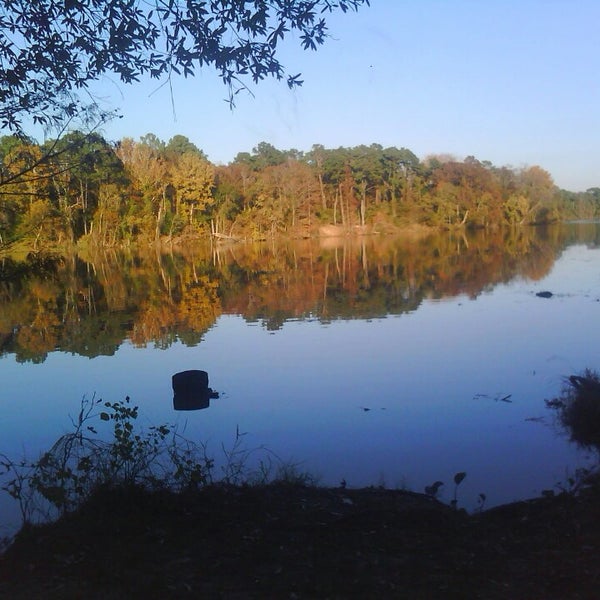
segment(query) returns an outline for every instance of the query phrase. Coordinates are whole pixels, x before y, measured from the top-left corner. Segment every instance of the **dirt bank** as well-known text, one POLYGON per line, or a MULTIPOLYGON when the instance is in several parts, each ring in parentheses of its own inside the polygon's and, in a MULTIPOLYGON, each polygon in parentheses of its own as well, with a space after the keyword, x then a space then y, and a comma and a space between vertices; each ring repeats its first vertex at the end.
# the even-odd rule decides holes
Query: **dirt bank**
POLYGON ((507 505, 474 516, 452 509, 420 494, 371 488, 360 490, 314 488, 289 485, 272 485, 261 487, 215 487, 188 494, 147 493, 136 490, 100 493, 78 512, 50 525, 23 531, 0 561, 0 596, 6 598, 480 598, 540 599, 597 598, 600 581, 600 492, 596 486, 575 497, 564 495, 507 505))

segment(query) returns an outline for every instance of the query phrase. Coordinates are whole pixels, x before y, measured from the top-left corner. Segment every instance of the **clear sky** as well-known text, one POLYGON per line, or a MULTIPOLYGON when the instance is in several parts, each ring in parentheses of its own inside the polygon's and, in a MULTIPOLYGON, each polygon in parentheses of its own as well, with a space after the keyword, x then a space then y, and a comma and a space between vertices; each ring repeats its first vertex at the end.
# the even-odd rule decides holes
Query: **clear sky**
POLYGON ((151 131, 166 141, 177 132, 188 136, 215 163, 228 163, 241 151, 249 151, 263 140, 281 149, 309 150, 314 143, 334 147, 376 143, 408 148, 421 158, 434 153, 449 153, 462 160, 467 155, 516 168, 538 164, 550 172, 558 186, 577 191, 600 185, 600 0, 372 0, 370 8, 328 18, 332 38, 316 52, 304 52, 291 36, 282 49, 281 59, 290 73, 302 72, 304 86, 291 92, 284 82, 266 81, 253 88, 254 95, 238 94, 237 106, 232 112, 225 100, 227 92, 214 71, 206 68, 193 79, 173 81, 173 110, 169 88, 151 80, 131 87, 104 79, 96 93, 121 110, 123 117, 104 127, 106 138, 138 137, 151 131))

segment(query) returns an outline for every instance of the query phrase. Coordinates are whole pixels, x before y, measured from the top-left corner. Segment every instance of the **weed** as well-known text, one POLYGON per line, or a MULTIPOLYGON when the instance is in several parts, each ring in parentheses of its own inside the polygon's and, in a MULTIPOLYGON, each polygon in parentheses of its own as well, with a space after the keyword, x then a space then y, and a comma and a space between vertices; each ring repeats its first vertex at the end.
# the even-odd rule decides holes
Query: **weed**
POLYGON ((477 506, 477 512, 482 513, 484 509, 485 503, 487 498, 485 493, 481 493, 478 495, 477 506))
POLYGON ((589 486, 592 480, 598 474, 598 468, 590 467, 581 467, 575 469, 574 473, 570 475, 568 473, 564 482, 560 482, 555 486, 560 492, 572 495, 576 495, 583 488, 589 486))
MULTIPOLYGON (((450 502, 450 506, 456 510, 458 506, 458 500, 457 495, 458 491, 458 487, 466 477, 466 472, 459 472, 455 474, 453 479, 454 483, 454 492, 452 500, 450 502)), ((445 484, 441 481, 437 481, 428 486, 425 486, 425 494, 433 498, 437 499, 440 492, 440 488, 445 484)), ((481 507, 485 501, 485 495, 480 493, 481 507)))
POLYGON ((138 416, 138 407, 131 405, 129 396, 122 402, 105 402, 94 397, 88 400, 84 396, 77 420, 71 420, 75 430, 62 436, 36 461, 14 461, 0 454, 2 483, 1 488, 18 502, 23 523, 49 519, 76 509, 97 490, 102 487, 110 488, 139 486, 146 489, 195 487, 210 481, 213 463, 199 447, 179 436, 175 427, 170 425, 151 426, 146 432, 136 429, 134 423, 138 416), (93 424, 96 419, 112 424, 112 439, 108 442, 100 438, 97 427, 93 424))
MULTIPOLYGON (((36 461, 15 461, 0 454, 0 489, 6 492, 18 502, 23 523, 46 521, 76 509, 100 489, 131 489, 189 491, 214 483, 215 460, 208 455, 206 444, 195 443, 183 437, 173 425, 150 426, 146 431, 136 428, 135 422, 138 417, 138 407, 131 404, 129 396, 123 402, 104 402, 94 396, 90 399, 83 398, 77 420, 72 419, 73 431, 60 437, 51 448, 36 461), (111 425, 109 441, 101 438, 98 430, 103 423, 111 425)), ((237 427, 232 448, 221 447, 226 460, 221 467, 220 483, 235 485, 250 483, 263 484, 271 482, 313 485, 316 479, 299 469, 297 464, 285 462, 263 446, 248 449, 244 443, 245 435, 237 427), (263 453, 257 470, 251 471, 249 467, 257 452, 263 453)))
POLYGON ((272 471, 272 462, 278 457, 263 446, 252 448, 248 448, 244 443, 244 439, 247 434, 246 432, 240 432, 239 426, 236 426, 236 433, 234 441, 231 448, 226 448, 224 444, 221 445, 222 452, 225 457, 225 463, 221 467, 223 477, 221 481, 226 484, 233 485, 238 485, 249 480, 255 483, 262 483, 268 480, 272 471), (250 464, 252 455, 261 452, 267 454, 266 459, 259 461, 259 465, 258 472, 252 473, 248 472, 248 465, 250 464))
POLYGON ((455 485, 454 490, 454 494, 451 503, 452 508, 456 509, 458 504, 457 495, 458 487, 465 478, 466 476, 466 472, 459 472, 454 475, 453 481, 455 485))
POLYGON ((425 486, 424 490, 426 495, 436 498, 438 497, 440 488, 445 484, 441 481, 437 481, 435 482, 429 486, 425 486))
POLYGON ((318 478, 307 471, 301 469, 299 463, 287 463, 281 462, 277 467, 273 481, 274 483, 299 486, 304 487, 312 487, 318 485, 318 478))

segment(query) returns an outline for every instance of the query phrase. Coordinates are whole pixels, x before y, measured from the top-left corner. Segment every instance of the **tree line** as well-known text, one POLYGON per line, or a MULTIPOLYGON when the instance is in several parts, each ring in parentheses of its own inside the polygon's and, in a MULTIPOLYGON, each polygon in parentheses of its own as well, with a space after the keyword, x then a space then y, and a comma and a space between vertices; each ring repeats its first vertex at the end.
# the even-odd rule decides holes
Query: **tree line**
POLYGON ((549 223, 567 219, 588 219, 600 216, 600 187, 579 194, 557 188, 548 172, 538 166, 515 169, 468 157, 461 161, 448 156, 431 156, 421 160, 409 149, 374 144, 335 148, 313 145, 310 151, 282 150, 262 141, 250 152, 241 152, 228 165, 216 165, 184 135, 176 135, 166 142, 150 133, 137 140, 126 138, 111 144, 98 133, 86 134, 76 131, 40 145, 31 139, 11 135, 0 138, 0 246, 19 244, 34 250, 75 246, 112 247, 135 243, 174 241, 211 235, 218 238, 264 239, 271 236, 305 237, 393 231, 407 226, 491 228, 500 226, 549 223))

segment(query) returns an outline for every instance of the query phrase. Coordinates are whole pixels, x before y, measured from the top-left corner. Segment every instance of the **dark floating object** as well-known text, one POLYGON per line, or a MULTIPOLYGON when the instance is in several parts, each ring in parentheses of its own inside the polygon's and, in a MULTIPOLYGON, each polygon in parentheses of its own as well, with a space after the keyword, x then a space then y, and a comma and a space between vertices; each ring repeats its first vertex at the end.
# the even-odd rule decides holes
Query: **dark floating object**
MULTIPOLYGON (((509 394, 504 396, 496 395, 493 399, 495 402, 499 401, 507 403, 512 403, 511 396, 512 398, 512 394, 509 394)), ((484 394, 478 393, 479 394, 475 394, 474 399, 476 399, 487 398, 485 399, 491 398, 488 394, 484 394)))
POLYGON ((219 398, 219 393, 212 390, 208 385, 208 372, 200 370, 189 370, 177 373, 172 376, 172 385, 174 392, 173 404, 175 410, 198 410, 208 408, 210 404, 210 399, 219 398))
POLYGON ((549 298, 553 297, 553 293, 549 291, 543 291, 536 293, 536 296, 542 298, 549 298))

